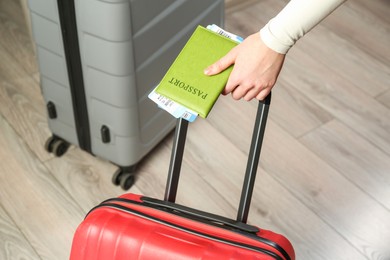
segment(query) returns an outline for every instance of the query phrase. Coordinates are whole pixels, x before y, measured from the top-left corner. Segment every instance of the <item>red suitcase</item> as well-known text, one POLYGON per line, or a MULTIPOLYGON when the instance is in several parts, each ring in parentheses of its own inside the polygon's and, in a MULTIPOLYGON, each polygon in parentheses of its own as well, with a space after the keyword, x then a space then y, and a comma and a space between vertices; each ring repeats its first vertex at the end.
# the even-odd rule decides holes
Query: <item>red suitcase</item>
POLYGON ((155 199, 133 194, 126 194, 118 198, 109 199, 92 209, 77 229, 74 236, 70 258, 71 260, 120 259, 227 259, 295 260, 294 250, 288 239, 279 234, 246 224, 265 127, 271 97, 270 94, 264 102, 259 102, 258 110, 241 198, 237 220, 230 219, 176 204, 175 200, 187 130, 188 122, 182 119, 178 119, 164 200, 155 199))

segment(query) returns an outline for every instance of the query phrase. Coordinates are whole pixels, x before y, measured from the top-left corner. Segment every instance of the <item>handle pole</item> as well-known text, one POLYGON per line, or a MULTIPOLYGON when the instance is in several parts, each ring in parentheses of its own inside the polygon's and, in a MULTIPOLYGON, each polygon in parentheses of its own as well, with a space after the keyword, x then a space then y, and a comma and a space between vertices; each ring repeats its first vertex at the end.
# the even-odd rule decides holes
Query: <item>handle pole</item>
POLYGON ((175 202, 180 174, 181 167, 185 144, 188 126, 188 121, 182 118, 177 119, 175 133, 175 137, 173 145, 170 164, 169 168, 167 181, 164 199, 166 201, 175 202))
POLYGON ((245 223, 247 222, 255 181, 260 155, 265 129, 269 108, 271 97, 270 93, 264 101, 259 101, 256 119, 248 159, 244 181, 241 196, 240 203, 238 208, 237 221, 245 223))

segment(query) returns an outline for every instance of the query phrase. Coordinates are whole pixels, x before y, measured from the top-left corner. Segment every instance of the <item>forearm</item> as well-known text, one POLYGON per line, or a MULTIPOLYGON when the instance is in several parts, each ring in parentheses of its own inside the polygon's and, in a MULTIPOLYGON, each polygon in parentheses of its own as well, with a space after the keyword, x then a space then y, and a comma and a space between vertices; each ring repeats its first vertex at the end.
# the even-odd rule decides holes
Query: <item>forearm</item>
POLYGON ((299 39, 303 36, 331 13, 339 6, 347 0, 291 0, 277 16, 272 19, 260 30, 260 34, 263 41, 268 47, 277 52, 283 54, 287 53, 288 51, 295 43, 299 39))

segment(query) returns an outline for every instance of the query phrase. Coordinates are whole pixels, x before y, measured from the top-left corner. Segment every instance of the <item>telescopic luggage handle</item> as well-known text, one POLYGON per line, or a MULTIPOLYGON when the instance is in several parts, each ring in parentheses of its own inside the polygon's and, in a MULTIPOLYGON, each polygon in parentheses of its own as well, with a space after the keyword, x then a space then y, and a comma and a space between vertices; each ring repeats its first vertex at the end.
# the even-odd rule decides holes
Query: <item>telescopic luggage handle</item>
MULTIPOLYGON (((245 223, 247 222, 252 195, 260 156, 261 148, 263 140, 267 119, 271 98, 271 92, 264 101, 259 101, 254 129, 253 131, 251 144, 249 153, 240 202, 238 209, 237 221, 245 223)), ((182 160, 183 158, 185 143, 188 126, 188 121, 180 117, 177 121, 169 169, 165 194, 164 201, 175 202, 180 174, 182 160)))

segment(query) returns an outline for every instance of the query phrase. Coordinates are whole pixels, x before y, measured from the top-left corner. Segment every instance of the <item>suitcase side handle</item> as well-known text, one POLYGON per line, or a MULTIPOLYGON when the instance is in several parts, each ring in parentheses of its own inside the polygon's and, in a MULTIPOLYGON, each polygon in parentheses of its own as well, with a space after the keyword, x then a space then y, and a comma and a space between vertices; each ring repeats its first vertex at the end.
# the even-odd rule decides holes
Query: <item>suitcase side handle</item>
MULTIPOLYGON (((252 195, 259 161, 261 148, 263 140, 271 99, 271 92, 264 101, 259 101, 256 117, 248 159, 247 165, 240 202, 238 209, 237 221, 245 223, 247 222, 252 195)), ((183 156, 188 126, 188 121, 180 117, 177 121, 169 169, 165 194, 164 201, 175 202, 180 174, 181 165, 183 156)))

